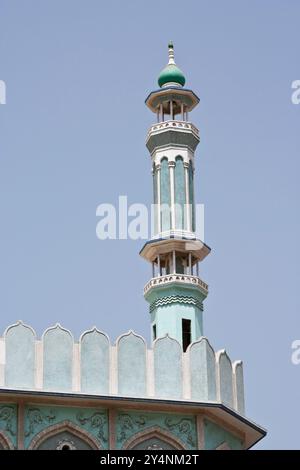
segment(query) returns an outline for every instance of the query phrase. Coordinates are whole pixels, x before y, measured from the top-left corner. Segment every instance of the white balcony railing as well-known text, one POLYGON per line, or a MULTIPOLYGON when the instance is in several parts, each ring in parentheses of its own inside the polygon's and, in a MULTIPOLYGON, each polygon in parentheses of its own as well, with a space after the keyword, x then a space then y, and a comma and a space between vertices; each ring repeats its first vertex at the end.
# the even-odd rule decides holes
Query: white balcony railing
POLYGON ((190 122, 174 120, 170 120, 172 121, 166 121, 160 122, 151 126, 149 130, 147 138, 149 138, 154 133, 158 133, 165 130, 173 129, 185 131, 190 131, 196 135, 198 138, 199 136, 199 130, 192 124, 190 122))
POLYGON ((182 274, 170 274, 168 275, 160 276, 152 278, 144 287, 144 294, 146 294, 151 288, 156 286, 169 284, 174 282, 178 283, 194 285, 198 287, 203 290, 207 295, 208 291, 208 285, 197 276, 182 274))

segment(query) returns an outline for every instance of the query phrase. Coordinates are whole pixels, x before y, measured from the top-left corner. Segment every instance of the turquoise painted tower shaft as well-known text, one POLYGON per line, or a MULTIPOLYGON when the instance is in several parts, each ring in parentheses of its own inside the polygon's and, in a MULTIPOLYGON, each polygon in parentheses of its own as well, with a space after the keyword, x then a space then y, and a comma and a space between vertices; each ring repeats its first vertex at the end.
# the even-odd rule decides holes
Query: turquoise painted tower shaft
POLYGON ((175 63, 173 44, 169 43, 169 62, 159 75, 158 82, 160 88, 150 93, 145 103, 156 116, 156 123, 150 127, 145 145, 150 153, 152 162, 154 213, 154 237, 143 246, 140 255, 152 264, 152 277, 144 289, 145 298, 150 304, 152 339, 168 335, 177 339, 185 351, 189 344, 203 335, 203 323, 202 318, 203 302, 208 293, 208 285, 199 278, 199 263, 210 253, 210 248, 196 236, 196 229, 194 191, 194 167, 195 151, 200 140, 198 129, 189 120, 189 114, 200 101, 193 91, 185 88, 185 77, 175 63))

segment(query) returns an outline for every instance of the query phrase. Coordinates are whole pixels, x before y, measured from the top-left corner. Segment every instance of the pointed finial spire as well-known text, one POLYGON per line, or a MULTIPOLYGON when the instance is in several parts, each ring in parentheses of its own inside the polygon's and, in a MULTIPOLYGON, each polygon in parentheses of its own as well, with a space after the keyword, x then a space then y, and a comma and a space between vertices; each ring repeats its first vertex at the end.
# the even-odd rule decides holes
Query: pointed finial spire
POLYGON ((170 41, 168 45, 169 60, 168 65, 177 65, 175 64, 174 55, 174 47, 172 41, 170 41))

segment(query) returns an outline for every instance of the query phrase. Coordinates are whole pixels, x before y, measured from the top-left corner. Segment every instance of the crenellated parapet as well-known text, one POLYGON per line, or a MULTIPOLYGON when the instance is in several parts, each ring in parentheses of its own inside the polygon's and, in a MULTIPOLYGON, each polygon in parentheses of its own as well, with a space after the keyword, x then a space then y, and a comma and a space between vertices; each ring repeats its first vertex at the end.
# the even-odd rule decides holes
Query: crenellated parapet
POLYGON ((241 361, 232 362, 224 349, 215 353, 207 338, 203 337, 189 345, 187 351, 183 352, 181 346, 177 340, 167 336, 156 339, 149 349, 144 338, 131 331, 120 336, 115 344, 111 343, 107 335, 95 328, 84 332, 77 342, 69 331, 58 324, 48 328, 39 339, 33 329, 20 321, 7 328, 0 340, 0 388, 43 391, 67 392, 96 395, 149 398, 156 398, 197 402, 210 402, 221 403, 243 415, 244 411, 243 369, 241 361))

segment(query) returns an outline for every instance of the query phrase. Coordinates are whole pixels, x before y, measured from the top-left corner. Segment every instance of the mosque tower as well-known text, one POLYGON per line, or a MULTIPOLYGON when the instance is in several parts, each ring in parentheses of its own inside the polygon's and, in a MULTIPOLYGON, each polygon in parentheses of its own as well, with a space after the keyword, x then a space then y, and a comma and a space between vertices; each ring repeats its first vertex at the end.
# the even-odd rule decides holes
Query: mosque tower
POLYGON ((151 126, 148 133, 146 144, 151 156, 152 164, 154 203, 154 237, 145 244, 140 253, 143 258, 152 263, 152 277, 144 289, 145 299, 149 302, 152 328, 152 340, 167 334, 179 341, 185 351, 190 343, 203 336, 202 314, 204 301, 208 293, 208 286, 199 276, 199 263, 210 253, 210 249, 204 242, 197 238, 196 231, 194 188, 195 151, 200 140, 198 128, 189 120, 189 114, 198 104, 200 100, 192 90, 185 88, 185 77, 175 63, 173 43, 169 43, 169 60, 167 65, 161 72, 158 79, 159 89, 150 93, 145 103, 156 116, 156 123, 151 126))

